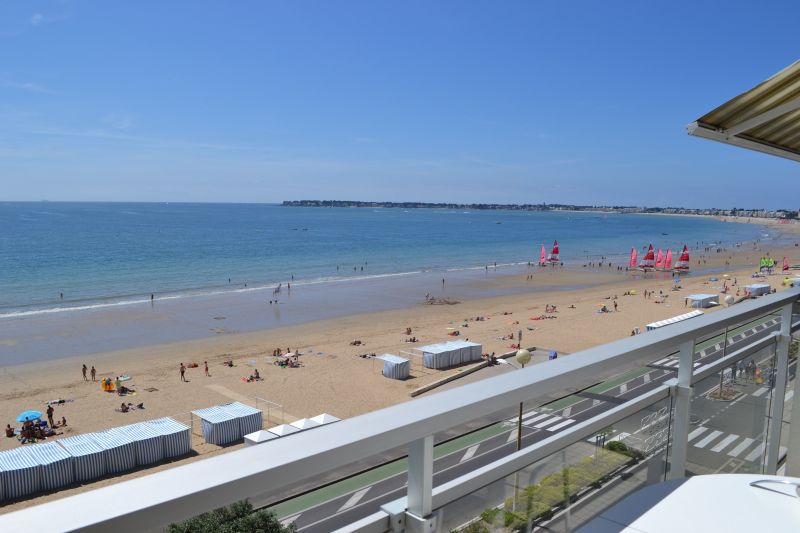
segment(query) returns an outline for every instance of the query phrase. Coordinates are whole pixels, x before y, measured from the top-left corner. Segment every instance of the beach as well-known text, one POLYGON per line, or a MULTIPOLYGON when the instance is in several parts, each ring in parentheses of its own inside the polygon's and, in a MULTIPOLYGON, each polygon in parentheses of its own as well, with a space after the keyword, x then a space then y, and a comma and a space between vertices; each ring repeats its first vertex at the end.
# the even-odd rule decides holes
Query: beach
MULTIPOLYGON (((719 293, 725 280, 734 293, 749 281, 759 257, 767 252, 747 243, 738 249, 694 253, 692 268, 718 273, 684 276, 680 291, 673 291, 674 279, 670 273, 619 272, 616 267, 527 268, 519 272, 462 280, 458 291, 501 295, 461 300, 454 304, 431 305, 421 296, 404 308, 364 313, 245 333, 230 333, 173 343, 154 343, 121 350, 113 350, 4 366, 0 378, 0 421, 13 424, 16 414, 26 409, 45 410, 47 400, 67 400, 54 408, 56 421, 65 416, 68 426, 58 428, 59 438, 166 416, 189 423, 191 410, 237 400, 266 410, 270 403, 269 423, 276 424, 326 412, 344 419, 411 399, 412 391, 448 376, 462 372, 464 368, 437 370, 423 368, 416 347, 458 338, 481 343, 486 354, 512 352, 513 336, 522 330, 524 346, 569 353, 629 336, 634 327, 644 331, 645 324, 687 312, 683 297, 693 293, 719 293), (382 377, 382 361, 360 355, 391 353, 412 359, 411 378, 402 382, 382 377), (133 376, 127 384, 136 394, 122 397, 101 390, 100 379, 124 374, 133 376), (274 350, 299 352, 300 368, 283 368, 275 365, 274 350), (144 409, 122 413, 115 410, 121 402, 144 403, 144 409), (97 368, 97 382, 83 381, 81 365, 97 368), (187 382, 180 382, 179 364, 198 364, 186 371, 187 382), (257 369, 263 381, 245 381, 257 369), (204 362, 208 362, 210 376, 204 376, 204 362), (556 306, 557 312, 546 312, 547 305, 556 306), (612 312, 598 313, 603 304, 612 312), (532 320, 543 315, 557 318, 532 320), (655 303, 663 293, 665 303, 655 303), (232 359, 234 367, 222 365, 232 359), (412 335, 417 343, 405 342, 412 335), (637 295, 623 295, 635 289, 637 295), (459 337, 447 334, 459 330, 459 337), (645 290, 654 295, 645 299, 645 290)), ((183 461, 231 450, 205 444, 195 435, 194 447, 199 454, 183 461)), ((772 257, 790 256, 796 262, 798 247, 770 248, 772 257)), ((3 507, 5 512, 56 495, 48 495, 3 507)), ((0 449, 18 448, 17 439, 2 439, 0 449)), ((783 275, 776 273, 767 281, 780 291, 783 275)), ((92 334, 80 327, 81 317, 75 317, 75 336, 92 334)), ((434 296, 440 301, 450 296, 446 287, 434 296)), ((100 483, 154 471, 145 469, 100 483)), ((65 490, 61 494, 85 489, 98 483, 65 490)), ((723 307, 707 309, 711 313, 723 307)))

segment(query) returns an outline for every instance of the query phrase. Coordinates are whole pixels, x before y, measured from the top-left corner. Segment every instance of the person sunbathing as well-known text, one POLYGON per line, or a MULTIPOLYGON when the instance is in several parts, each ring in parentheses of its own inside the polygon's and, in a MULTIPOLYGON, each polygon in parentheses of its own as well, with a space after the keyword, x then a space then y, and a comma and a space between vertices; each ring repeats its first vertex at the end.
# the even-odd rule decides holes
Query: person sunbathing
POLYGON ((125 402, 121 403, 120 412, 125 413, 127 413, 129 410, 128 406, 125 402))

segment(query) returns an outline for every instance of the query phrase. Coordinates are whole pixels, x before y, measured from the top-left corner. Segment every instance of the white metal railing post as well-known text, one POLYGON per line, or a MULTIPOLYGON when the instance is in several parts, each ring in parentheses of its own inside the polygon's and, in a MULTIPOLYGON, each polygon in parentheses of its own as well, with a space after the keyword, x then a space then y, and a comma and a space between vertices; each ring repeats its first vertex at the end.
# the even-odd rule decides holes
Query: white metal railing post
POLYGON ((432 507, 433 475, 433 434, 409 443, 408 464, 408 514, 405 525, 412 531, 428 531, 430 526, 432 507))
POLYGON ((693 369, 695 343, 693 339, 680 344, 678 379, 674 389, 676 397, 674 420, 673 441, 669 461, 668 479, 677 479, 685 477, 690 415, 690 407, 692 391, 691 384, 693 369))
POLYGON ((773 379, 772 398, 770 413, 771 422, 767 432, 768 438, 766 452, 766 474, 776 475, 782 429, 782 424, 788 373, 788 353, 791 340, 791 322, 793 305, 789 304, 783 307, 781 311, 781 325, 776 348, 776 359, 775 374, 773 379))

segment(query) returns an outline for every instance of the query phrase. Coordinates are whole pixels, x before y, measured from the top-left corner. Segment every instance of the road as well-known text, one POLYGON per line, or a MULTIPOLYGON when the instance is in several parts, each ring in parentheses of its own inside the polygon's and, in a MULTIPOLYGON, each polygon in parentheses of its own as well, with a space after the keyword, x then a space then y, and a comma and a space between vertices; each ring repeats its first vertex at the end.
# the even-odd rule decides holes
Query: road
MULTIPOLYGON (((761 456, 764 444, 757 437, 763 433, 764 415, 769 396, 761 385, 747 385, 737 402, 721 402, 706 399, 703 394, 718 384, 718 378, 710 377, 696 386, 692 407, 693 416, 699 423, 690 436, 689 463, 721 467, 726 464, 734 471, 748 471, 746 464, 761 456)), ((405 495, 407 478, 407 464, 405 459, 400 459, 269 507, 286 523, 294 523, 299 531, 310 533, 334 530, 375 512, 382 505, 405 495)), ((677 374, 677 358, 667 357, 654 362, 647 367, 633 370, 571 396, 525 412, 523 416, 522 445, 529 446, 578 422, 587 420, 658 386, 677 374)), ((510 418, 436 446, 434 456, 434 487, 516 451, 517 418, 510 418)), ((697 345, 695 357, 695 368, 712 363, 729 353, 768 335, 779 328, 780 318, 774 317, 753 322, 729 333, 727 349, 723 350, 722 340, 718 337, 697 345)), ((616 427, 616 438, 651 438, 652 429, 642 424, 641 417, 624 421, 616 427)))

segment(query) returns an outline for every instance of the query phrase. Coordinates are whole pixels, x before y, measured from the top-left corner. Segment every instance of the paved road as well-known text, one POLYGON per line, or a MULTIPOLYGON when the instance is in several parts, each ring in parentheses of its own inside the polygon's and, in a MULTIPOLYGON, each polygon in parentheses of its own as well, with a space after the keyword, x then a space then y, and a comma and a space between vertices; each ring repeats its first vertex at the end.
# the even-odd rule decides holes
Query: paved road
MULTIPOLYGON (((407 478, 405 458, 381 466, 324 488, 292 499, 272 507, 284 523, 294 523, 300 531, 311 533, 334 530, 375 512, 380 506, 404 495, 407 478)), ((523 446, 529 446, 578 422, 586 420, 655 388, 677 374, 677 358, 667 357, 657 361, 645 368, 632 371, 564 399, 525 412, 523 416, 523 446)), ((434 487, 516 451, 516 418, 509 419, 439 445, 435 448, 434 487)), ((779 326, 780 318, 772 318, 729 332, 728 346, 724 351, 721 339, 714 339, 698 345, 695 357, 695 367, 713 363, 727 353, 743 347, 775 331, 779 326)), ((690 453, 690 461, 696 453, 698 462, 706 463, 703 454, 730 451, 740 446, 721 430, 712 428, 709 420, 706 427, 707 435, 698 434, 690 436, 695 448, 690 453), (718 449, 724 440, 728 441, 726 447, 718 449), (707 440, 713 434, 715 439, 707 440)), ((728 403, 697 400, 702 392, 698 389, 693 406, 699 421, 719 416, 715 423, 739 419, 735 416, 724 418, 717 411, 728 403)), ((760 444, 754 439, 746 449, 740 450, 739 455, 747 459, 760 444)), ((746 395, 761 404, 760 396, 769 397, 755 389, 746 395)), ((754 433, 735 427, 743 439, 754 433)), ((711 389, 714 380, 709 378, 701 384, 711 389)), ((731 415, 740 411, 743 405, 731 410, 731 415)), ((631 427, 631 435, 637 430, 631 427)))

